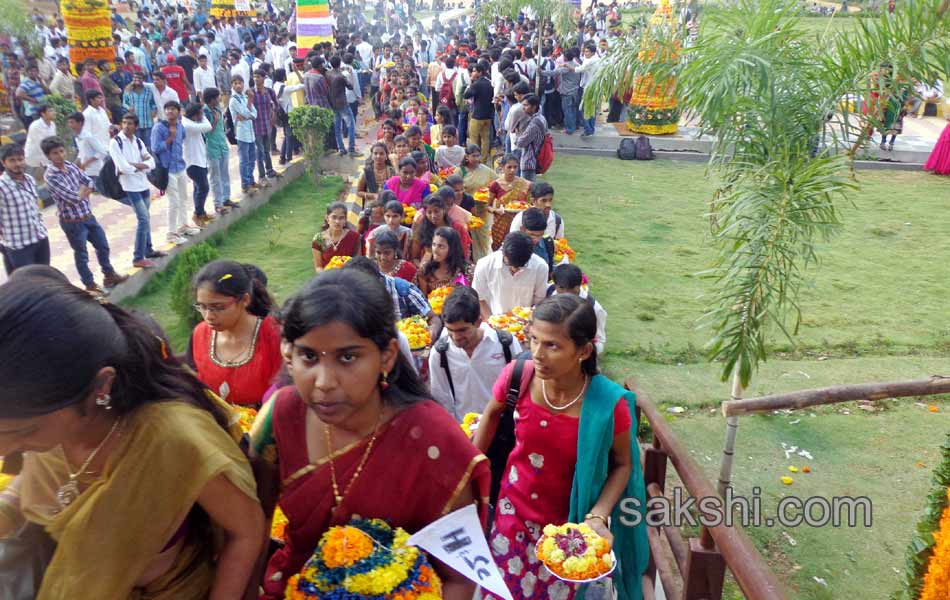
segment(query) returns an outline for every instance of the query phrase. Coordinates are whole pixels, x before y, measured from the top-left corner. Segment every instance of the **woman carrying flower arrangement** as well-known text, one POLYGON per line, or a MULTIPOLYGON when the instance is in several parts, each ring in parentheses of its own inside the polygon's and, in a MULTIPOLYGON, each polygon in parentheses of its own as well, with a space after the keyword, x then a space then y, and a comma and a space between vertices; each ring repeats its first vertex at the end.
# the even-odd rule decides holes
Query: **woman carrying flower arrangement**
POLYGON ((428 194, 429 188, 428 184, 417 176, 417 164, 411 157, 407 156, 400 160, 398 164, 398 175, 392 177, 386 182, 385 187, 396 194, 397 199, 405 206, 412 206, 418 209, 422 206, 424 197, 428 194))
MULTIPOLYGON (((557 579, 538 560, 534 548, 546 524, 561 525, 567 522, 585 523, 611 543, 620 564, 612 577, 620 599, 641 599, 640 581, 648 560, 649 551, 645 524, 630 526, 620 520, 619 501, 634 497, 642 508, 645 504, 645 488, 632 419, 634 396, 598 372, 595 342, 597 319, 591 304, 571 294, 548 297, 534 309, 529 337, 532 359, 523 365, 515 428, 516 445, 510 456, 502 481, 489 543, 497 564, 516 600, 527 598, 573 598, 578 586, 557 579)), ((486 452, 498 429, 515 361, 503 370, 494 387, 495 402, 488 403, 473 441, 478 449, 486 452)))
POLYGON ((360 235, 348 226, 346 205, 341 202, 333 202, 327 206, 325 221, 322 230, 314 236, 311 245, 314 266, 317 273, 322 272, 334 257, 351 257, 359 255, 362 243, 360 235))
POLYGON ((470 286, 473 278, 474 265, 466 261, 460 236, 457 231, 449 227, 438 227, 433 235, 431 247, 431 257, 417 272, 413 283, 427 296, 436 289, 442 287, 470 286))
MULTIPOLYGON (((487 496, 490 476, 487 460, 468 441, 454 420, 428 397, 428 392, 398 348, 391 297, 377 279, 350 268, 321 273, 285 304, 283 331, 286 354, 294 384, 280 390, 275 400, 265 405, 251 430, 251 455, 276 460, 280 482, 280 505, 288 518, 287 543, 270 558, 262 583, 264 600, 283 599, 288 580, 300 571, 330 527, 347 524, 353 515, 383 519, 390 526, 415 532, 452 511, 477 501, 483 519, 487 510, 481 499, 487 496)), ((450 569, 438 564, 435 568, 443 583, 443 598, 471 600, 475 586, 450 569)), ((265 510, 271 509, 278 490, 277 483, 261 486, 265 510)))
POLYGON ((505 205, 512 202, 522 202, 527 204, 530 200, 530 194, 531 182, 518 176, 519 158, 509 154, 502 159, 502 175, 488 186, 489 194, 489 200, 487 211, 493 215, 492 222, 492 248, 499 248, 509 230, 512 221, 515 217, 514 213, 506 212, 505 205))
MULTIPOLYGON (((465 156, 461 166, 454 172, 463 178, 463 189, 465 194, 474 195, 480 190, 489 186, 496 177, 495 171, 481 163, 481 148, 475 144, 469 144, 465 150, 465 156)), ((473 254, 475 261, 491 253, 491 241, 490 234, 492 227, 492 216, 487 210, 487 203, 476 200, 471 213, 486 222, 482 228, 473 232, 473 254)))
POLYGON ((444 187, 441 191, 426 198, 423 216, 413 224, 410 258, 416 264, 420 266, 429 259, 435 233, 438 228, 447 227, 454 229, 458 234, 460 239, 464 257, 466 261, 470 259, 472 241, 469 235, 466 224, 452 219, 448 215, 448 208, 442 196, 443 192, 454 198, 454 192, 449 187, 444 187))

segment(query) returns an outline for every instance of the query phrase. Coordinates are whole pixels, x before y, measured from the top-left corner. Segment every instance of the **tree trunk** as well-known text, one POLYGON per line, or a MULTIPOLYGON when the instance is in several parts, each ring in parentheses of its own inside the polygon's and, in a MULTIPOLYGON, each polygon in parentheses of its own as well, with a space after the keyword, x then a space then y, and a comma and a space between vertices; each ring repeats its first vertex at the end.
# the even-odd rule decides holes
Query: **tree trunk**
MULTIPOLYGON (((723 450, 718 486, 719 495, 724 497, 726 489, 731 486, 731 479, 736 438, 738 426, 738 416, 731 416, 726 418, 726 435, 723 450)), ((738 366, 733 375, 731 398, 733 400, 740 400, 743 390, 740 382, 738 366)))

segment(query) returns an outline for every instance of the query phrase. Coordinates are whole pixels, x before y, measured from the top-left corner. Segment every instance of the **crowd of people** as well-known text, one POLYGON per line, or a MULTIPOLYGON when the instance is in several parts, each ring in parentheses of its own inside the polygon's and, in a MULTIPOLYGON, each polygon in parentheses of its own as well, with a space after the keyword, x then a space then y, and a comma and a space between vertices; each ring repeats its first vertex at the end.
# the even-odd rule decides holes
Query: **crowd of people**
MULTIPOLYGON (((622 499, 645 500, 631 394, 599 373, 598 360, 606 342, 606 310, 588 292, 582 268, 556 256, 566 228, 551 183, 537 179, 539 154, 552 120, 593 132, 594 121, 579 118, 579 97, 610 35, 594 18, 579 40, 560 40, 528 18, 498 19, 481 49, 465 16, 425 28, 410 16, 412 5, 381 2, 371 26, 356 7, 334 7, 336 39, 299 53, 285 27, 287 15, 198 21, 169 7, 142 6, 134 28, 116 20, 117 67, 84 64, 77 83, 66 62, 54 77, 76 84, 77 111, 67 119, 76 145, 57 136, 45 81, 22 101, 28 143, 0 149, 0 233, 10 280, 0 288, 0 454, 14 481, 0 493, 1 563, 30 559, 36 598, 58 598, 80 589, 98 597, 201 598, 284 598, 288 579, 302 570, 324 532, 356 515, 377 517, 414 532, 457 508, 475 504, 499 570, 515 598, 572 598, 580 587, 553 577, 533 552, 544 525, 581 521, 612 542, 620 562, 612 582, 622 598, 636 598, 648 556, 645 526, 630 526, 619 519, 622 499), (282 163, 299 147, 286 125, 286 113, 304 104, 322 106, 335 113, 328 147, 364 159, 355 188, 363 206, 358 228, 349 224, 347 204, 330 203, 323 225, 310 242, 316 276, 278 308, 260 268, 223 259, 208 264, 194 277, 195 309, 202 317, 180 357, 154 319, 104 301, 87 263, 86 242, 93 244, 108 288, 124 279, 111 265, 106 234, 91 212, 90 194, 119 195, 137 216, 134 265, 147 269, 162 251, 152 246, 148 207, 157 187, 167 198, 168 241, 177 245, 231 207, 227 161, 231 144, 238 147, 242 191, 250 193, 275 175, 270 156, 280 142, 282 163), (85 292, 49 266, 49 240, 36 205, 36 176, 45 180, 72 245, 85 292), (489 318, 533 306, 524 343, 489 324, 489 318), (428 324, 433 348, 422 356, 395 324, 414 315, 428 324), (484 454, 510 421, 516 443, 509 456, 490 465, 484 454), (378 137, 364 158, 356 149, 357 120, 377 120, 378 137), (270 541, 269 522, 278 504, 289 521, 282 541, 270 541), (477 431, 469 436, 460 426, 472 412, 482 415, 477 431), (428 298, 440 289, 447 293, 438 312, 428 298), (185 208, 190 179, 194 206, 185 208)), ((444 598, 471 599, 477 585, 437 562, 444 598)))

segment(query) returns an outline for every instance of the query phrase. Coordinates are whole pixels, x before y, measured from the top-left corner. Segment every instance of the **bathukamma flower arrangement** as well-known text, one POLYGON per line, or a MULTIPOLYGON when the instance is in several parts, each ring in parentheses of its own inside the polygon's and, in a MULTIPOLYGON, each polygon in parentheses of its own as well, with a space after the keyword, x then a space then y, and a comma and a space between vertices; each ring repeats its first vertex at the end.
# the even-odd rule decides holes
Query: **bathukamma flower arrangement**
POLYGON ((415 547, 407 544, 409 534, 401 528, 392 529, 386 522, 378 519, 354 518, 346 526, 334 526, 322 536, 317 548, 300 573, 290 578, 285 594, 286 600, 436 600, 442 597, 441 582, 429 563, 425 554, 415 547))
POLYGON ((604 577, 614 570, 616 562, 608 541, 585 524, 566 523, 560 526, 546 525, 536 547, 537 556, 554 575, 560 579, 575 582, 585 582, 594 581, 604 577))

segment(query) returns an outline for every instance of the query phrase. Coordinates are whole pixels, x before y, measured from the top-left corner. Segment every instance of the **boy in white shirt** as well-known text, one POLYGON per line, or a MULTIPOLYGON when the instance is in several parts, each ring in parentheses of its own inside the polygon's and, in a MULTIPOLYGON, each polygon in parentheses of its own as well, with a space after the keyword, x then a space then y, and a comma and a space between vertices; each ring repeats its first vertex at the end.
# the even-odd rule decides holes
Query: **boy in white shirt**
POLYGON ((563 264, 556 266, 553 272, 554 285, 548 290, 554 294, 573 294, 585 299, 592 304, 597 320, 597 333, 594 342, 598 355, 603 353, 606 340, 606 326, 607 312, 597 300, 586 291, 582 289, 583 273, 581 269, 573 264, 563 264))
POLYGON ((456 287, 445 301, 442 314, 444 329, 429 355, 430 386, 432 397, 450 412, 460 424, 467 413, 482 413, 492 396, 492 387, 506 364, 521 352, 521 344, 507 331, 496 331, 481 318, 478 294, 470 287, 456 287))
MULTIPOLYGON (((544 211, 547 218, 547 226, 545 230, 545 236, 555 239, 562 239, 565 237, 564 232, 564 224, 563 219, 560 214, 556 213, 553 209, 554 188, 551 184, 545 181, 537 181, 532 184, 530 192, 532 205, 544 211)), ((514 232, 521 231, 522 227, 522 223, 523 211, 517 214, 513 219, 509 231, 514 232)))

